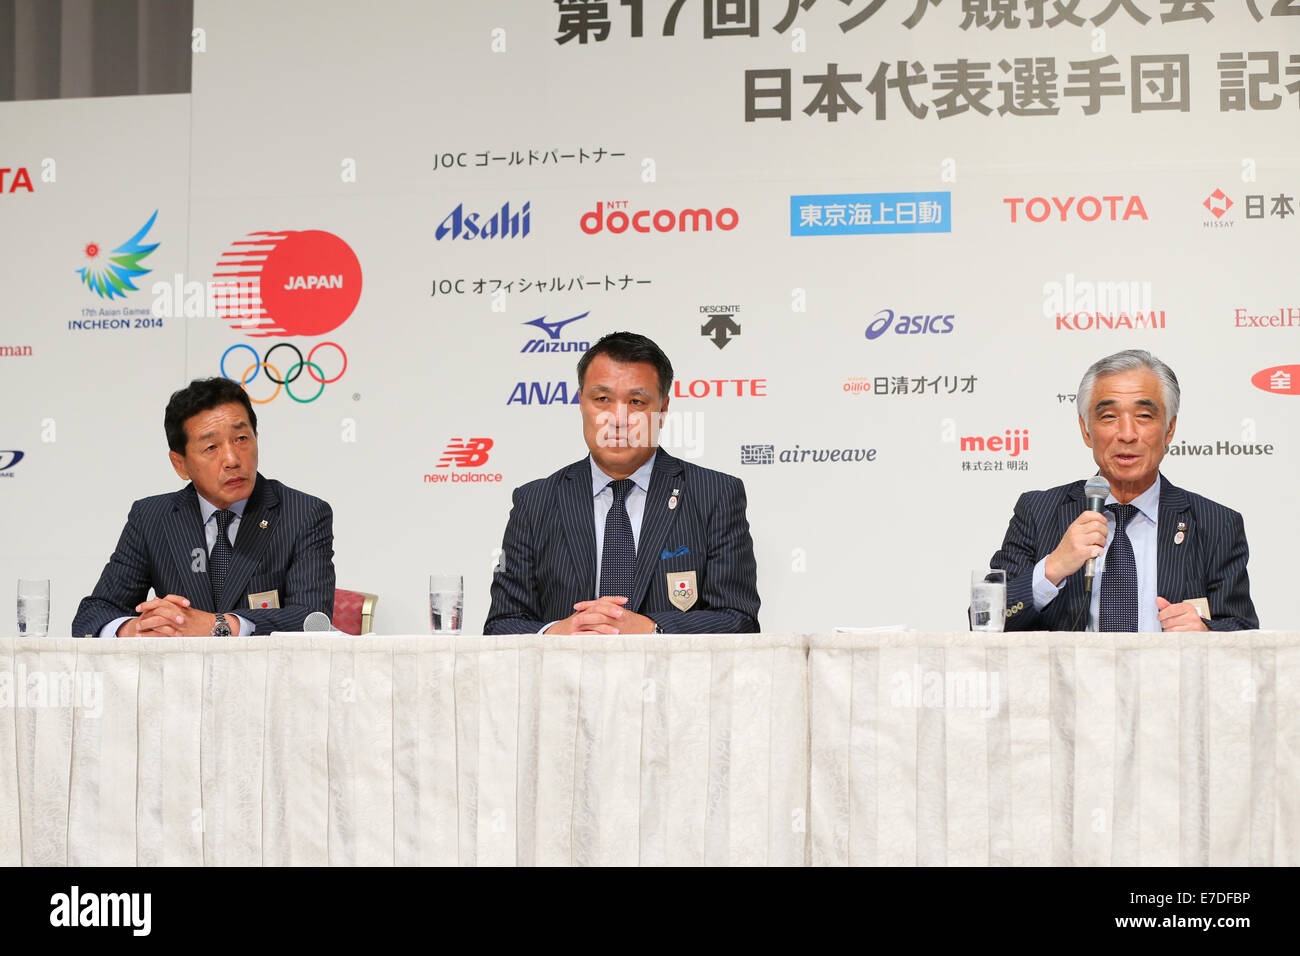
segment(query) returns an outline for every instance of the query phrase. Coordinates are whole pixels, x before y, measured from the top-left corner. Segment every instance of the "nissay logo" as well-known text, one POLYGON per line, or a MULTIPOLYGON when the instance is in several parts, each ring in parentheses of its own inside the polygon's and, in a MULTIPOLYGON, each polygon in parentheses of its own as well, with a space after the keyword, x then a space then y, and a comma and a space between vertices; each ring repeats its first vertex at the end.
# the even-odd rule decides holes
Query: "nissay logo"
POLYGON ((737 227, 739 219, 738 213, 734 208, 724 207, 714 211, 707 208, 663 209, 655 210, 643 209, 630 211, 626 199, 607 203, 597 202, 594 210, 584 213, 580 219, 580 227, 585 234, 592 235, 605 231, 619 235, 629 230, 640 233, 694 232, 719 230, 730 231, 737 227))
POLYGON ((899 335, 920 334, 948 334, 954 330, 954 314, 939 314, 896 315, 892 309, 884 309, 877 313, 866 329, 865 335, 868 340, 874 340, 892 329, 894 333, 899 335))
POLYGON ((463 203, 458 205, 442 220, 435 232, 435 240, 452 239, 511 239, 528 237, 530 230, 530 202, 526 201, 520 209, 513 209, 508 201, 488 215, 478 212, 465 212, 463 203))
POLYGON ((1062 222, 1073 221, 1093 222, 1098 221, 1125 221, 1134 218, 1146 221, 1148 217, 1140 196, 1109 195, 1100 197, 1094 196, 1070 197, 1012 197, 1002 199, 1003 203, 1010 207, 1010 221, 1014 223, 1027 221, 1041 223, 1049 220, 1062 222))

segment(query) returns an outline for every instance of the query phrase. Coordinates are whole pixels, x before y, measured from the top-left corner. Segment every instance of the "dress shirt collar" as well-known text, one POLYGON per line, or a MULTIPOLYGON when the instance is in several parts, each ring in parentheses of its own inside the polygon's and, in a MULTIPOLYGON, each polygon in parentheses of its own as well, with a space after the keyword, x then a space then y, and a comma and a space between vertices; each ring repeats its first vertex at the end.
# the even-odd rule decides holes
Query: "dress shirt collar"
MULTIPOLYGON (((206 525, 218 509, 215 505, 211 503, 201 495, 197 495, 201 514, 202 523, 206 525)), ((241 518, 250 499, 246 498, 243 500, 233 503, 228 510, 232 511, 237 517, 241 518)))
MULTIPOLYGON (((632 474, 628 476, 637 488, 648 494, 648 488, 657 454, 657 450, 646 462, 632 474)), ((599 495, 608 485, 612 479, 600 469, 593 459, 589 456, 592 478, 592 492, 593 498, 599 495)))
MULTIPOLYGON (((1158 517, 1161 481, 1161 476, 1157 475, 1156 479, 1149 488, 1130 502, 1143 515, 1153 524, 1158 524, 1158 517)), ((1107 495, 1106 504, 1117 503, 1117 499, 1112 495, 1107 495)))

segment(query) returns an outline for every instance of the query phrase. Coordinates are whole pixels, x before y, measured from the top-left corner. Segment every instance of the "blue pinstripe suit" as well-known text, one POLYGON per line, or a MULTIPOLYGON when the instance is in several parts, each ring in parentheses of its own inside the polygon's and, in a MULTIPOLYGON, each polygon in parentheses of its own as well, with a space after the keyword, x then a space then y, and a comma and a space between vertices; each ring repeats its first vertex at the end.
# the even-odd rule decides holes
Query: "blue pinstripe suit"
MULTIPOLYGON (((1173 486, 1162 474, 1157 525, 1157 594, 1173 603, 1201 597, 1207 598, 1212 619, 1205 623, 1213 631, 1258 629, 1258 619, 1250 597, 1247 570, 1248 548, 1241 514, 1206 498, 1173 486), (1179 521, 1186 525, 1181 545, 1174 540, 1179 521)), ((1055 488, 1025 493, 1018 500, 1001 548, 992 558, 989 567, 1007 570, 1007 630, 1068 630, 1074 627, 1084 605, 1084 569, 1080 569, 1063 582, 1061 592, 1038 613, 1034 608, 1032 582, 1034 565, 1057 547, 1066 529, 1084 510, 1083 480, 1055 488)))
MULTIPOLYGON (((756 563, 746 515, 746 496, 741 479, 679 460, 659 448, 650 479, 635 563, 635 586, 626 607, 653 619, 665 633, 757 633, 760 600, 756 588, 756 563), (685 613, 674 607, 668 597, 668 575, 696 571, 698 596, 695 605, 685 613), (675 488, 678 507, 667 507, 675 488)), ((491 605, 484 634, 534 633, 548 623, 570 617, 575 603, 595 598, 596 546, 590 463, 585 458, 551 475, 516 488, 503 542, 503 552, 491 586, 491 605)))
POLYGON ((145 600, 151 587, 158 597, 171 593, 187 597, 195 608, 211 612, 235 612, 253 623, 258 634, 301 630, 304 619, 312 610, 332 614, 335 582, 332 540, 332 510, 326 502, 258 475, 240 523, 220 607, 214 607, 207 569, 207 546, 196 492, 192 483, 179 491, 140 499, 133 504, 121 536, 91 595, 82 600, 72 623, 73 636, 97 634, 104 625, 121 616, 136 616, 135 606, 145 600), (281 608, 249 609, 247 595, 278 589, 281 608))

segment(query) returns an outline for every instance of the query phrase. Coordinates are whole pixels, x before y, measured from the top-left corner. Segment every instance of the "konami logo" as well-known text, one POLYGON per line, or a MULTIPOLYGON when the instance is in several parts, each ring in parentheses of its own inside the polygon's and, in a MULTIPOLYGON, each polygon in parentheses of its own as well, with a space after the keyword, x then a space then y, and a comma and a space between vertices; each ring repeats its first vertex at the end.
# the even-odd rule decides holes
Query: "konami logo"
POLYGON ((734 208, 724 207, 714 212, 707 208, 684 209, 675 211, 669 209, 628 211, 628 200, 608 202, 608 213, 604 202, 597 202, 595 210, 584 213, 580 219, 580 227, 585 234, 593 235, 607 229, 610 233, 619 234, 626 232, 630 226, 633 231, 642 233, 659 232, 713 231, 715 224, 719 230, 730 231, 736 228, 739 220, 738 213, 734 208))
POLYGON ((1130 316, 1127 312, 1111 313, 1089 312, 1077 312, 1065 314, 1057 314, 1055 328, 1059 330, 1074 331, 1082 331, 1108 329, 1164 329, 1166 325, 1166 313, 1162 310, 1144 313, 1139 311, 1130 316))
POLYGON ((1017 457, 1021 452, 1029 450, 1029 429, 1007 429, 1003 435, 981 436, 964 436, 960 438, 960 449, 964 452, 1004 451, 1011 457, 1017 457))
POLYGON ((1140 196, 1128 197, 1114 195, 1098 197, 1094 196, 1073 197, 1012 197, 1001 200, 1010 207, 1010 221, 1014 223, 1027 219, 1036 223, 1046 222, 1049 218, 1062 222, 1077 220, 1091 222, 1103 219, 1110 221, 1125 221, 1134 217, 1145 221, 1149 219, 1140 196), (1020 204, 1024 205, 1022 218, 1020 204))

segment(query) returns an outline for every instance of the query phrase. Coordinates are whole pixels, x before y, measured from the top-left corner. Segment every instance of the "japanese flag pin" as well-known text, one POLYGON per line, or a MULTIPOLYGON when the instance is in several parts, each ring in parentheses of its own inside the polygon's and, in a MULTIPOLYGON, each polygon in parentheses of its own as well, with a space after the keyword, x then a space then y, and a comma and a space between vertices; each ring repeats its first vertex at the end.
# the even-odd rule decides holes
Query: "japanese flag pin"
POLYGON ((1175 545, 1179 545, 1185 540, 1186 536, 1185 532, 1186 526, 1186 522, 1179 522, 1177 526, 1177 531, 1173 539, 1175 545))
POLYGON ((678 501, 676 494, 675 494, 669 498, 668 503, 668 509, 671 510, 675 509, 677 507, 678 501))
POLYGON ((259 528, 263 530, 267 529, 268 525, 268 521, 264 519, 259 523, 259 528))

